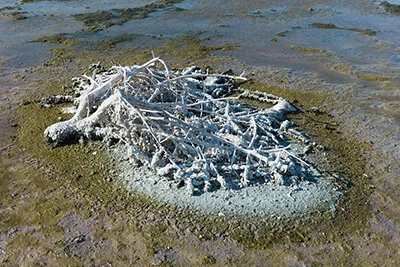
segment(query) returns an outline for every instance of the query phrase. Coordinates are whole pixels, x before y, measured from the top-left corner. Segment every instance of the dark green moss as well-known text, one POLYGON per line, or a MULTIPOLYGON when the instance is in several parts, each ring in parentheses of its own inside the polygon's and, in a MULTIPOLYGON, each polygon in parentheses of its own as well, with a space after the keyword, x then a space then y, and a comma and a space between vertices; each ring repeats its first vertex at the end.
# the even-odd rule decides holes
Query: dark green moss
POLYGON ((400 14, 400 5, 392 4, 386 1, 382 2, 381 2, 380 6, 381 6, 388 12, 395 14, 400 14))

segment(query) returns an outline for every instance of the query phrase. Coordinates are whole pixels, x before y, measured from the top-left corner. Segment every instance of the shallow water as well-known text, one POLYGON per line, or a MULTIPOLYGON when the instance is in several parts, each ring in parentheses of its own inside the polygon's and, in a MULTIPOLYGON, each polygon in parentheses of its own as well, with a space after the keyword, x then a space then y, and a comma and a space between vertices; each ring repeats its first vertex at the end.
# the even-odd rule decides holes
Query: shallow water
MULTIPOLYGON (((377 90, 382 94, 393 94, 398 96, 399 92, 385 92, 380 89, 381 83, 366 83, 358 76, 370 74, 393 78, 395 86, 399 86, 400 55, 400 17, 385 13, 376 3, 369 1, 357 1, 352 4, 344 3, 339 4, 328 1, 323 5, 311 2, 306 5, 300 3, 296 4, 284 1, 278 5, 260 1, 253 1, 244 5, 239 1, 220 1, 213 3, 206 1, 192 1, 188 0, 175 5, 184 10, 168 10, 151 13, 148 18, 126 22, 121 26, 113 26, 97 33, 85 34, 79 33, 84 27, 69 15, 79 13, 84 13, 115 8, 138 7, 148 1, 43 1, 20 5, 20 12, 28 12, 25 20, 15 21, 5 16, 9 11, 3 11, 0 17, 0 57, 8 58, 8 67, 14 68, 25 67, 43 63, 47 58, 46 54, 51 45, 31 43, 26 43, 38 37, 58 33, 73 33, 86 39, 102 40, 115 37, 123 33, 151 36, 165 39, 194 34, 206 39, 204 44, 226 44, 238 45, 237 49, 227 52, 218 52, 223 55, 231 55, 249 65, 262 68, 267 66, 285 68, 295 71, 311 72, 330 84, 353 84, 366 86, 366 90, 359 96, 364 100, 377 90), (359 32, 342 29, 324 29, 311 27, 310 23, 332 23, 340 28, 371 29, 377 32, 375 36, 367 36, 359 32), (293 45, 306 48, 312 48, 327 51, 323 53, 311 53, 292 49, 293 45), (354 71, 331 69, 334 64, 347 65, 354 71), (283 36, 276 36, 277 32, 284 32, 283 36), (275 37, 276 42, 271 41, 275 37)), ((147 46, 156 45, 150 42, 151 37, 140 41, 133 41, 130 45, 147 46)), ((373 107, 382 106, 382 100, 378 98, 371 98, 378 103, 372 103, 373 107)), ((389 110, 386 116, 393 117, 389 110)), ((384 107, 380 113, 385 113, 384 107)))
MULTIPOLYGON (((27 18, 23 20, 13 20, 7 14, 16 10, 0 10, 0 39, 1 89, 0 105, 5 106, 13 104, 12 96, 18 95, 18 88, 24 86, 23 81, 15 82, 15 72, 22 73, 29 67, 42 64, 50 58, 49 49, 62 45, 35 43, 28 42, 39 37, 60 33, 68 33, 85 40, 107 40, 125 33, 138 35, 133 41, 119 44, 123 47, 136 46, 153 47, 175 38, 188 35, 199 37, 204 44, 213 45, 229 44, 239 46, 235 50, 215 52, 220 55, 233 57, 256 69, 288 74, 292 81, 283 80, 282 84, 298 90, 331 91, 335 96, 331 101, 335 117, 341 121, 341 129, 349 135, 371 142, 375 150, 386 159, 381 162, 371 162, 371 167, 378 175, 371 180, 375 185, 389 195, 395 203, 399 201, 400 153, 400 69, 400 16, 387 13, 374 1, 289 1, 208 1, 186 0, 174 6, 182 9, 166 9, 150 13, 147 18, 125 22, 120 26, 113 26, 102 31, 89 33, 84 31, 85 27, 69 15, 128 7, 139 7, 149 1, 77 1, 42 1, 18 5, 27 18), (311 23, 332 23, 341 29, 312 28, 311 23), (375 35, 369 36, 353 29, 377 31, 375 35), (293 49, 293 45, 304 49, 293 49)), ((396 217, 382 218, 376 227, 393 238, 394 245, 399 245, 399 238, 393 229, 398 229, 396 217)), ((0 7, 14 6, 16 1, 2 0, 0 7)), ((276 82, 273 77, 258 77, 261 81, 276 82)), ((400 214, 399 205, 394 203, 394 214, 400 214)), ((388 204, 378 203, 371 204, 381 208, 388 204)), ((2 116, 0 122, 2 126, 8 123, 2 116)), ((5 129, 2 133, 2 139, 9 133, 5 129)), ((388 1, 399 5, 400 1, 388 1)))

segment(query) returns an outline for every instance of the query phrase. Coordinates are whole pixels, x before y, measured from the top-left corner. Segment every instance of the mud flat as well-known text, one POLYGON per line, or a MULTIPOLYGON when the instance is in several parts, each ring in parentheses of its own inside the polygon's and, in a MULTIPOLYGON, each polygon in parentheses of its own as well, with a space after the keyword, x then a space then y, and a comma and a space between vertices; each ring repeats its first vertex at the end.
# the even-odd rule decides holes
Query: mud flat
MULTIPOLYGON (((221 265, 320 265, 399 266, 399 178, 398 76, 398 14, 386 12, 379 2, 355 1, 326 1, 306 6, 288 1, 275 5, 257 2, 228 1, 227 9, 215 8, 210 1, 183 1, 173 9, 149 13, 149 17, 112 26, 96 33, 77 34, 83 26, 71 17, 32 15, 26 9, 35 7, 34 1, 20 10, 25 19, 15 21, 4 13, 17 11, 9 8, 0 15, 9 44, 1 43, 2 65, 0 74, 7 90, 2 92, 1 124, 8 129, 2 133, 1 146, 0 262, 5 265, 85 265, 126 264, 221 265), (339 173, 334 182, 342 194, 336 204, 336 211, 332 213, 328 202, 322 212, 315 211, 304 217, 295 216, 288 210, 289 216, 263 215, 261 209, 241 215, 229 215, 222 203, 212 214, 159 201, 166 197, 161 189, 170 185, 160 182, 159 200, 128 190, 125 182, 121 181, 117 162, 108 149, 98 143, 79 144, 55 148, 46 145, 42 137, 44 129, 57 121, 69 119, 57 108, 41 108, 41 97, 70 92, 70 79, 87 71, 88 63, 117 62, 124 65, 143 62, 151 58, 151 50, 178 68, 193 64, 221 73, 230 68, 237 74, 244 70, 254 79, 245 88, 269 92, 286 98, 303 112, 289 116, 301 129, 328 150, 309 154, 307 159, 329 174, 339 173), (29 27, 34 21, 51 22, 52 31, 34 32, 29 27), (24 43, 56 33, 55 44, 24 43), (311 23, 332 24, 339 28, 360 30, 312 28, 311 23), (130 34, 121 44, 116 40, 122 30, 130 34), (48 48, 54 48, 51 61, 35 55, 47 55, 48 48), (375 32, 373 36, 362 34, 367 28, 375 32), (67 35, 61 24, 70 22, 67 35), (26 47, 34 48, 41 53, 29 53, 26 47), (29 64, 41 65, 45 61, 43 66, 24 69, 29 64), (332 38, 341 42, 341 46, 334 45, 332 38), (274 35, 285 30, 284 36, 274 35), (210 11, 217 15, 210 18, 210 11)), ((298 194, 307 195, 310 191, 303 190, 291 193, 294 203, 286 194, 283 202, 294 207, 298 194)), ((131 183, 143 190, 150 190, 147 185, 131 183)), ((252 194, 259 189, 251 186, 252 194)), ((240 208, 239 202, 230 202, 240 208)), ((6 1, 11 7, 14 1, 6 1)), ((55 6, 60 1, 51 1, 55 6)))

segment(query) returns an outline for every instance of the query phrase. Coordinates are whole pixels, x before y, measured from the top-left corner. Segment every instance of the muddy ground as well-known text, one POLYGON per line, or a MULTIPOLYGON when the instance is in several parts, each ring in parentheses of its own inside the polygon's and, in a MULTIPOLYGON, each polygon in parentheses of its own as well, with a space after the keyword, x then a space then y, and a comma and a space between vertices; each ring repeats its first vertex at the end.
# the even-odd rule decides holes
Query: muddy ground
MULTIPOLYGON (((72 18, 68 34, 58 29, 44 33, 30 33, 28 43, 20 41, 20 48, 30 47, 37 57, 27 57, 28 51, 18 51, 18 45, 9 47, 3 43, 13 43, 12 39, 2 42, 0 79, 2 87, 0 117, 1 121, 0 262, 6 266, 24 265, 77 266, 85 265, 106 266, 146 265, 177 266, 199 265, 238 266, 326 266, 396 266, 400 263, 399 204, 399 81, 398 62, 390 56, 400 54, 391 26, 383 27, 379 20, 398 23, 398 17, 386 11, 375 2, 326 1, 323 5, 310 0, 289 8, 285 1, 279 5, 257 1, 243 8, 240 1, 222 3, 225 8, 217 9, 205 1, 159 1, 166 4, 131 10, 123 19, 111 17, 113 23, 86 25, 72 18), (106 146, 99 143, 77 144, 54 148, 43 142, 43 131, 49 124, 69 118, 58 107, 42 108, 41 97, 71 92, 71 78, 89 71, 90 64, 100 61, 106 66, 140 64, 151 58, 151 50, 178 69, 193 64, 219 72, 231 69, 238 74, 245 70, 251 81, 243 86, 255 90, 264 90, 286 98, 303 111, 291 118, 310 136, 327 148, 324 156, 312 159, 316 166, 328 172, 338 173, 342 178, 336 182, 344 194, 336 213, 317 213, 311 218, 226 217, 207 215, 154 201, 149 197, 128 192, 118 180, 118 166, 106 146), (343 45, 341 49, 320 39, 331 40, 331 35, 342 38, 343 45), (358 24, 350 20, 342 20, 341 14, 348 15, 349 10, 356 10, 358 24), (372 26, 376 34, 371 36, 362 32, 372 26), (364 16, 373 16, 377 21, 369 23, 364 16), (178 19, 192 24, 173 24, 178 19), (309 22, 321 23, 317 27, 307 26, 309 22), (365 46, 351 48, 361 40, 365 46), (85 31, 76 31, 74 22, 85 31), (189 20, 196 13, 197 23, 189 20), (184 30, 188 25, 194 29, 208 30, 184 30), (252 34, 244 25, 253 29, 252 34)), ((44 18, 43 14, 34 14, 29 5, 20 5, 21 11, 27 18, 20 20, 3 11, 1 19, 8 25, 20 25, 44 18)), ((55 20, 59 15, 53 10, 54 17, 47 13, 44 20, 55 20)), ((71 14, 81 14, 81 9, 71 14)))

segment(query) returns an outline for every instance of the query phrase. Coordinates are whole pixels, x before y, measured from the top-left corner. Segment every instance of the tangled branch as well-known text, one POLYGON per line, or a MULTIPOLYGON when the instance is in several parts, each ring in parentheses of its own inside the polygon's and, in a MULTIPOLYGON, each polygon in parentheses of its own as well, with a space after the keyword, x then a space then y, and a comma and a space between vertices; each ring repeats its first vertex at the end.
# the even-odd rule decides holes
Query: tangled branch
POLYGON ((221 188, 230 188, 235 189, 253 184, 269 182, 280 184, 288 184, 305 179, 311 175, 308 164, 292 151, 285 140, 285 134, 298 133, 299 137, 307 138, 287 126, 289 122, 285 118, 285 114, 296 110, 288 101, 270 94, 239 89, 236 81, 247 80, 241 76, 221 75, 209 74, 195 66, 180 72, 171 70, 162 59, 154 58, 141 66, 125 67, 114 67, 108 71, 96 72, 90 77, 77 78, 75 83, 80 94, 76 101, 78 105, 75 115, 69 120, 57 123, 47 128, 44 133, 47 141, 58 145, 82 138, 94 140, 101 139, 108 143, 122 142, 126 144, 128 156, 136 163, 148 165, 157 170, 158 175, 173 180, 184 181, 189 192, 204 192, 221 188), (251 98, 270 103, 272 107, 268 109, 256 109, 242 103, 241 98, 251 98))

